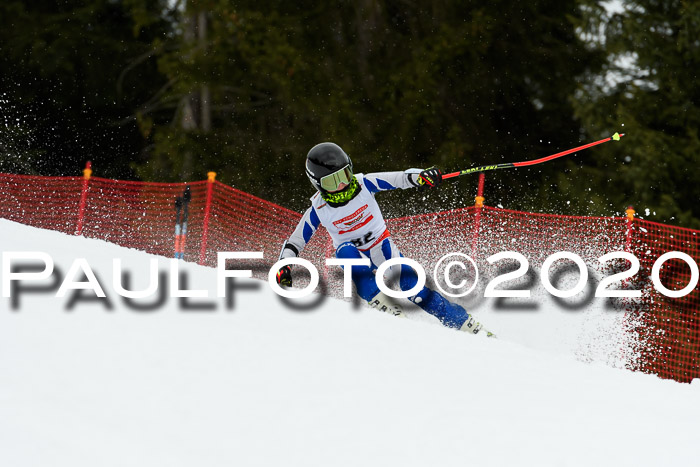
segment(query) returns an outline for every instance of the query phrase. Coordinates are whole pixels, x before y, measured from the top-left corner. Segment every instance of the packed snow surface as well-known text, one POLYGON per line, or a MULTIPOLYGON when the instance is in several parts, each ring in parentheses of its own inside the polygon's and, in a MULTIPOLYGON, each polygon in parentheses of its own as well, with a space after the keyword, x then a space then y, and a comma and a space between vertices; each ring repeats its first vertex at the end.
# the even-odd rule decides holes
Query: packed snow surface
MULTIPOLYGON (((25 251, 47 252, 55 262, 56 273, 37 284, 53 290, 19 290, 19 302, 0 297, 0 466, 37 466, 320 466, 531 465, 535 466, 646 465, 685 465, 696 462, 700 440, 700 384, 683 384, 608 366, 594 357, 590 364, 577 360, 585 333, 565 329, 567 321, 542 310, 519 317, 480 310, 478 314, 500 334, 497 340, 472 336, 442 327, 433 318, 413 310, 405 320, 332 298, 299 309, 285 305, 264 281, 236 278, 230 310, 216 297, 216 270, 182 262, 178 263, 190 290, 208 290, 209 298, 190 298, 187 305, 173 297, 139 311, 116 295, 112 282, 113 258, 121 258, 124 270, 131 272, 133 291, 147 287, 150 255, 99 241, 39 230, 0 219, 0 243, 3 253, 25 251), (94 292, 68 290, 64 298, 54 296, 77 258, 84 258, 110 301, 90 299, 94 292), (553 336, 564 336, 577 342, 537 346, 553 336)), ((161 269, 168 272, 168 259, 160 258, 161 269)), ((570 321, 578 329, 585 320, 570 321)))

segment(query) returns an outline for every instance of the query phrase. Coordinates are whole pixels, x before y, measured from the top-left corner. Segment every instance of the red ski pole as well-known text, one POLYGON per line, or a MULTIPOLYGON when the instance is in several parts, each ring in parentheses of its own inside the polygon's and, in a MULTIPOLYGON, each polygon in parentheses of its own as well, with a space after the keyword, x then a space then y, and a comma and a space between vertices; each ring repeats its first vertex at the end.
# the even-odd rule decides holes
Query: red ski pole
POLYGON ((607 142, 612 140, 617 141, 625 135, 623 134, 616 133, 610 137, 594 142, 590 143, 564 151, 534 160, 520 162, 504 163, 475 167, 460 171, 444 174, 442 177, 443 179, 456 177, 473 173, 484 172, 490 170, 519 167, 539 164, 551 160, 582 150, 607 142))

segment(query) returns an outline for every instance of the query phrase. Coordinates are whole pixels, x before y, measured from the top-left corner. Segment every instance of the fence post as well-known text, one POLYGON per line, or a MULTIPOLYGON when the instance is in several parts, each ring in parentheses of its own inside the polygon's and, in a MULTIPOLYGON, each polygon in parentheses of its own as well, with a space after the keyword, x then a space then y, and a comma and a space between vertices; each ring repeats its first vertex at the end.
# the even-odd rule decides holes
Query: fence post
POLYGON ((476 252, 476 247, 479 235, 480 227, 480 223, 483 205, 485 199, 483 195, 485 179, 485 175, 483 172, 479 174, 479 176, 477 195, 475 198, 475 206, 476 210, 475 215, 475 221, 472 242, 471 251, 473 257, 476 252))
MULTIPOLYGON (((632 205, 629 205, 626 210, 626 223, 625 246, 624 251, 630 253, 632 242, 632 234, 635 211, 632 205)), ((622 317, 622 328, 625 334, 630 332, 630 327, 629 314, 626 309, 622 317)), ((620 349, 620 358, 624 361, 628 361, 628 352, 625 346, 621 344, 620 349)), ((624 279, 622 282, 622 289, 626 289, 629 283, 629 279, 624 279)), ((624 262, 628 267, 631 267, 631 263, 625 259, 624 262)), ((628 362, 624 366, 629 369, 633 369, 628 362)))
POLYGON ((206 196, 205 209, 202 232, 202 238, 199 259, 199 264, 204 266, 206 258, 207 243, 208 237, 208 231, 211 209, 213 187, 216 177, 216 172, 208 172, 208 180, 206 196))
POLYGON ((74 235, 78 236, 82 235, 82 230, 83 228, 85 211, 86 207, 87 193, 89 186, 89 181, 91 177, 92 173, 91 165, 91 161, 87 161, 84 169, 83 170, 83 180, 80 199, 79 204, 78 216, 76 228, 74 235))
POLYGON ((625 210, 627 219, 626 224, 626 233, 625 248, 625 252, 630 252, 632 240, 632 230, 635 212, 634 208, 631 205, 625 210))

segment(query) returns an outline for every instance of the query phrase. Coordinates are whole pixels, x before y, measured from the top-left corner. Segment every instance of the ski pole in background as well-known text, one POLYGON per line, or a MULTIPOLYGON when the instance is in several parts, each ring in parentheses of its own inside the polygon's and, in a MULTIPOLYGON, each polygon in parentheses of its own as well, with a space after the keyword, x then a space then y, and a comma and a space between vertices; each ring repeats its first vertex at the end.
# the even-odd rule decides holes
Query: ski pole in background
POLYGON ((570 154, 574 152, 592 147, 612 140, 619 141, 624 134, 616 133, 610 137, 574 148, 534 160, 520 162, 495 164, 475 167, 460 171, 445 174, 441 177, 444 179, 456 177, 473 173, 483 172, 491 170, 510 168, 520 167, 539 164, 551 160, 570 154))
POLYGON ((184 259, 184 253, 186 240, 187 236, 188 220, 188 207, 191 199, 191 195, 190 186, 186 186, 182 199, 183 201, 183 208, 182 225, 180 245, 180 254, 179 259, 184 259))
POLYGON ((181 235, 181 223, 182 201, 182 197, 178 196, 175 201, 175 209, 176 213, 175 226, 174 251, 174 258, 179 258, 180 243, 181 235))
POLYGON ((188 208, 191 198, 190 186, 186 186, 182 196, 176 197, 175 204, 176 215, 175 234, 175 252, 174 257, 177 259, 184 259, 184 251, 187 233, 188 215, 188 208))

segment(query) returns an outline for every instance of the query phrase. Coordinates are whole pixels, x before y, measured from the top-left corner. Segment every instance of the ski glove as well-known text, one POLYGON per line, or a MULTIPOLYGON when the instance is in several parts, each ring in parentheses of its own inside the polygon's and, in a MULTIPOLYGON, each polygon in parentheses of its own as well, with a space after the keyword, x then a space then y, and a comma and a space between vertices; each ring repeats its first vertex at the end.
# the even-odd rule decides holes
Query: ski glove
POLYGON ((418 183, 422 186, 426 186, 431 188, 439 186, 442 180, 442 172, 436 167, 432 167, 421 172, 418 178, 418 183))
POLYGON ((279 285, 288 287, 292 287, 292 282, 291 269, 289 265, 285 265, 277 272, 276 276, 276 280, 279 285))

